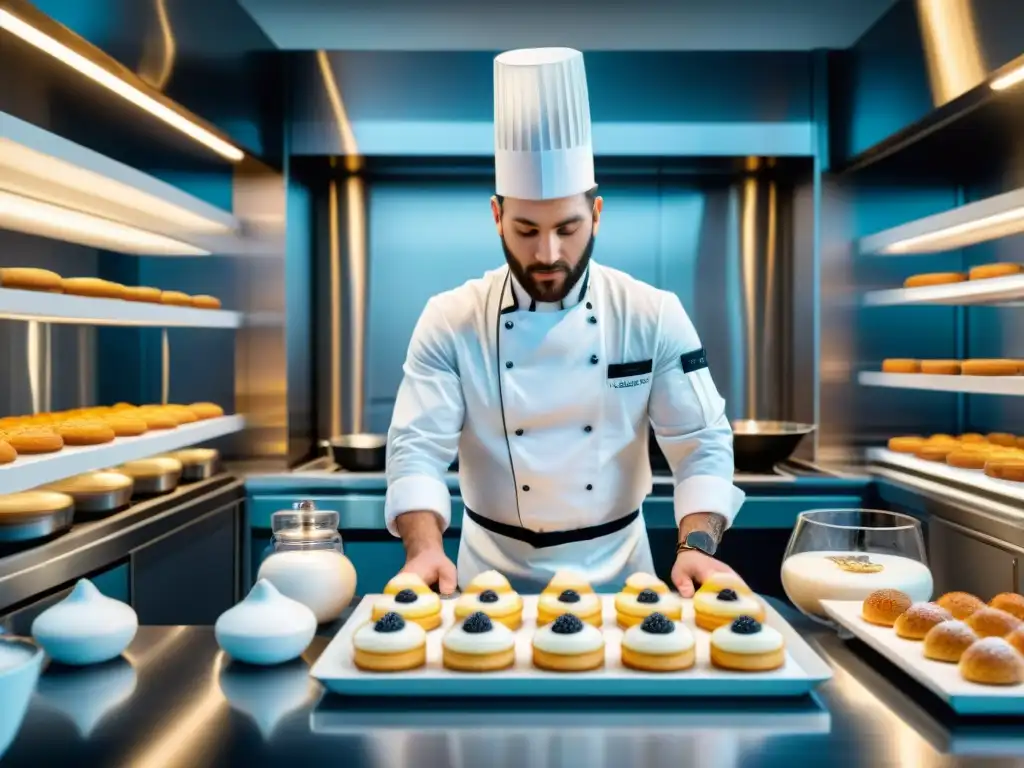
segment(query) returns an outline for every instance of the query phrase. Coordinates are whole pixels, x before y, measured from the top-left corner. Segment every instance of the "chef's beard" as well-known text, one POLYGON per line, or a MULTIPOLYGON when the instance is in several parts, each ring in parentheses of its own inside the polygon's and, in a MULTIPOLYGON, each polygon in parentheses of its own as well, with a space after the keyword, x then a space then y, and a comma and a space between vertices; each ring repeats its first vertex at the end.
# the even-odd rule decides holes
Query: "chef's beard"
POLYGON ((501 241, 506 260, 512 273, 529 296, 536 301, 544 303, 553 303, 562 301, 573 289, 585 273, 590 261, 596 238, 592 234, 580 258, 575 267, 571 267, 565 262, 561 260, 552 265, 534 265, 524 268, 511 251, 502 236, 501 241), (566 275, 560 286, 547 283, 539 283, 533 279, 533 273, 559 271, 566 275))

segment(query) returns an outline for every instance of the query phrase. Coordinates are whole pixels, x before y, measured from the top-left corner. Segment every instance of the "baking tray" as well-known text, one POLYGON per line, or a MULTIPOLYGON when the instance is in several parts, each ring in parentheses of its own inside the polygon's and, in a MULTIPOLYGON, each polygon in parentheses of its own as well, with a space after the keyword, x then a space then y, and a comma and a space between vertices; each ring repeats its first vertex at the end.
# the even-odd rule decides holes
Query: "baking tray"
POLYGON ((606 661, 604 669, 583 673, 548 672, 532 667, 531 639, 536 626, 537 595, 524 596, 523 626, 516 633, 516 667, 492 673, 467 673, 448 670, 441 665, 441 636, 454 622, 454 600, 442 601, 443 627, 428 633, 426 666, 403 673, 377 673, 360 671, 352 662, 352 635, 357 628, 370 619, 373 603, 380 595, 366 595, 319 658, 310 673, 330 691, 347 695, 420 697, 427 696, 536 697, 576 695, 625 697, 636 696, 693 697, 780 697, 805 695, 833 675, 830 668, 770 605, 766 605, 766 622, 782 633, 787 647, 786 663, 779 670, 757 673, 731 672, 712 668, 709 661, 709 633, 694 626, 691 600, 684 600, 684 620, 695 634, 697 661, 692 669, 671 673, 644 673, 624 668, 620 663, 621 631, 615 623, 614 595, 602 595, 606 661))
POLYGON ((1003 715, 1024 716, 1024 684, 1009 686, 986 686, 964 680, 960 675, 957 665, 924 658, 921 641, 912 641, 898 637, 893 629, 868 623, 860 617, 862 601, 834 601, 822 600, 821 604, 829 616, 857 637, 946 702, 954 712, 963 715, 1003 715))

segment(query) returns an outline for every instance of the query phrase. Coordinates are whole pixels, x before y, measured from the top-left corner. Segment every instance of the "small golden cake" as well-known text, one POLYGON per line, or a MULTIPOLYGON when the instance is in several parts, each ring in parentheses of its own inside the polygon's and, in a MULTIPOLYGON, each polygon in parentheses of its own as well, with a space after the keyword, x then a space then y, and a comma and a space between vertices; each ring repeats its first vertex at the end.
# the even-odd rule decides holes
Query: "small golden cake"
POLYGON ((898 617, 912 606, 912 599, 906 594, 896 589, 881 589, 871 593, 862 603, 862 617, 870 623, 879 625, 892 627, 898 617))
POLYGON ((995 432, 989 434, 987 437, 988 442, 1002 447, 1011 448, 1015 448, 1017 439, 1015 435, 1003 432, 995 432))
POLYGON ((0 286, 10 289, 29 290, 48 292, 61 292, 61 275, 48 270, 36 268, 8 267, 0 269, 0 286))
POLYGON ((952 619, 940 623, 933 627, 925 636, 923 650, 925 657, 933 660, 954 663, 958 663, 962 655, 978 638, 975 632, 963 621, 952 619))
POLYGON ((400 572, 387 583, 384 588, 383 593, 387 595, 397 595, 401 590, 409 589, 418 594, 432 594, 432 591, 419 575, 411 572, 400 572))
POLYGON ((731 588, 725 588, 718 591, 698 591, 693 598, 693 604, 696 626, 709 631, 730 623, 740 616, 749 616, 760 622, 764 622, 765 610, 760 600, 750 592, 740 593, 731 588))
POLYGON ((196 308, 207 309, 220 309, 222 305, 220 299, 210 295, 196 295, 192 297, 192 306, 196 308))
POLYGON ((954 450, 948 453, 946 457, 947 464, 951 466, 966 469, 983 470, 988 460, 988 454, 982 450, 978 450, 965 447, 965 448, 954 450))
POLYGON ((702 585, 697 592, 711 592, 716 593, 726 589, 731 589, 738 594, 745 595, 753 595, 754 593, 741 577, 734 573, 726 572, 713 573, 702 585))
POLYGON ((539 595, 538 604, 537 625, 542 626, 552 622, 558 617, 564 614, 573 614, 586 623, 599 628, 603 623, 601 598, 593 592, 586 592, 580 593, 569 588, 557 594, 546 592, 539 595))
POLYGON ((1024 596, 1016 593, 1004 592, 993 597, 989 603, 990 607, 1004 611, 1013 615, 1019 619, 1024 620, 1024 596))
POLYGON ((1018 653, 1024 655, 1024 627, 1020 627, 1012 632, 1004 638, 1018 653))
POLYGON ((921 372, 925 374, 934 375, 959 375, 961 372, 961 363, 957 360, 921 360, 921 372))
POLYGON ((936 602, 940 606, 950 612, 954 619, 964 620, 978 610, 985 607, 985 603, 979 598, 969 593, 963 592, 951 592, 943 594, 936 602))
POLYGON ((927 442, 914 453, 917 457, 925 460, 937 462, 945 462, 949 454, 955 451, 957 447, 957 443, 935 442, 927 442))
POLYGON ((192 297, 180 291, 162 291, 161 296, 161 303, 167 305, 192 307, 192 297))
POLYGON ((984 607, 971 614, 966 620, 967 624, 981 637, 1004 637, 1022 625, 1022 621, 1015 616, 1003 610, 989 607, 984 607))
POLYGON ((888 444, 889 450, 900 453, 915 453, 923 447, 926 442, 923 437, 915 436, 898 436, 889 439, 888 444))
POLYGON ((784 639, 777 630, 760 622, 749 616, 741 616, 730 623, 720 626, 711 633, 710 642, 711 664, 716 667, 729 670, 755 672, 776 669, 784 665, 785 661, 784 639))
POLYGON ((532 658, 534 666, 544 670, 560 672, 579 672, 597 669, 604 665, 605 653, 605 641, 600 629, 582 621, 576 615, 566 613, 558 617, 552 622, 537 629, 532 640, 532 658))
POLYGON ((636 572, 629 576, 626 581, 622 592, 630 594, 638 594, 643 591, 648 589, 660 594, 668 594, 670 590, 666 583, 652 574, 643 572, 636 572))
POLYGON ((121 298, 128 301, 144 303, 161 303, 161 289, 150 287, 140 287, 128 286, 125 290, 121 298))
POLYGON ((921 361, 913 359, 887 359, 882 361, 882 371, 889 373, 921 373, 921 361))
POLYGON ((979 433, 966 433, 959 436, 959 442, 966 444, 977 444, 982 445, 987 443, 987 438, 979 433))
POLYGON ((906 639, 915 640, 922 640, 931 628, 942 622, 954 618, 947 610, 933 603, 915 603, 897 618, 894 627, 897 635, 906 639))
POLYGON ((618 625, 624 629, 640 623, 651 614, 657 612, 674 621, 680 621, 682 617, 682 604, 678 597, 670 593, 661 594, 650 589, 646 589, 637 594, 621 592, 616 595, 614 602, 618 625))
POLYGON ((641 623, 631 626, 624 632, 621 642, 621 662, 628 668, 649 672, 667 672, 684 670, 693 666, 695 662, 695 640, 693 634, 684 624, 670 619, 660 613, 656 612, 647 616, 641 623))
POLYGON ((969 270, 969 279, 973 280, 986 279, 1009 276, 1019 274, 1022 269, 1021 265, 1013 263, 995 263, 976 266, 969 270))
POLYGON ((200 420, 220 417, 224 415, 224 409, 220 406, 216 404, 208 402, 191 403, 188 407, 200 420))
POLYGON ((557 595, 566 590, 572 590, 580 594, 591 593, 594 591, 592 587, 585 577, 575 572, 567 570, 561 570, 555 573, 542 592, 542 594, 549 593, 557 595))
POLYGON ((455 617, 460 620, 465 619, 475 613, 483 613, 493 620, 501 623, 512 630, 518 629, 522 624, 523 600, 515 591, 500 592, 488 589, 478 593, 463 593, 455 603, 455 617))
POLYGON ((434 630, 442 624, 441 603, 439 596, 432 592, 424 594, 415 592, 411 589, 404 589, 393 595, 382 595, 374 604, 372 610, 372 620, 377 620, 389 613, 397 613, 407 620, 417 623, 425 630, 434 630))
POLYGON ((60 451, 64 446, 63 438, 52 428, 42 427, 25 427, 7 433, 5 440, 16 450, 19 455, 46 454, 60 451))
POLYGON ((89 297, 119 299, 123 297, 125 290, 125 285, 97 278, 87 277, 80 278, 62 278, 61 287, 65 294, 89 297))
POLYGON ((444 667, 458 671, 471 672, 485 672, 505 669, 513 666, 515 661, 515 636, 509 628, 500 622, 494 621, 483 612, 475 612, 449 629, 442 638, 442 659, 444 667))
POLYGON ((97 445, 112 442, 116 436, 114 431, 110 425, 99 419, 79 419, 65 422, 58 427, 57 431, 67 446, 78 446, 97 445))
POLYGON ((423 666, 426 661, 426 633, 421 626, 411 621, 408 622, 396 613, 388 613, 376 621, 369 622, 357 629, 353 636, 354 657, 353 662, 359 669, 377 672, 395 672, 413 669, 423 666))
POLYGON ((17 459, 17 451, 5 440, 0 435, 0 465, 11 463, 17 459))
POLYGON ((507 578, 502 574, 495 570, 489 570, 480 573, 472 579, 463 591, 466 594, 480 593, 487 590, 490 590, 497 593, 512 592, 512 588, 507 578))
POLYGON ((1021 365, 1017 360, 999 359, 976 359, 972 360, 966 360, 961 364, 962 375, 985 376, 1016 376, 1020 371, 1021 365))
POLYGON ((166 405, 165 411, 173 416, 179 425, 184 424, 194 423, 199 420, 198 416, 190 409, 181 405, 166 405))
POLYGON ((959 272, 946 272, 942 273, 930 273, 914 275, 907 278, 904 282, 904 287, 909 288, 949 284, 963 282, 967 280, 967 275, 959 272))
POLYGON ((102 420, 109 425, 117 437, 128 437, 141 435, 146 433, 148 429, 146 421, 139 417, 133 415, 129 412, 119 411, 102 416, 102 420))
POLYGON ((987 637, 978 640, 962 654, 959 664, 959 670, 963 678, 971 682, 987 685, 1014 685, 1024 681, 1024 665, 1019 654, 1007 641, 1000 637, 987 637))
POLYGON ((170 414, 160 409, 149 407, 144 407, 136 410, 134 414, 143 421, 145 422, 147 429, 152 431, 161 430, 176 429, 178 425, 178 421, 170 414))

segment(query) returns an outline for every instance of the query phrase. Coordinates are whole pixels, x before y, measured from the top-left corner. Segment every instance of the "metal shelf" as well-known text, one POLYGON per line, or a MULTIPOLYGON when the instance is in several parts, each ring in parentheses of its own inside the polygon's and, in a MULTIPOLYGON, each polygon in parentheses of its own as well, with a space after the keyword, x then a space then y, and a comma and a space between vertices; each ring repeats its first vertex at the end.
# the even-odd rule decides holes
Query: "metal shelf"
POLYGON ((864 297, 864 304, 872 306, 913 305, 930 304, 955 306, 976 305, 1017 305, 1024 302, 1024 274, 1011 276, 968 281, 939 285, 881 290, 867 292, 864 297))
POLYGON ((952 375, 912 374, 879 372, 860 372, 858 379, 860 384, 870 386, 960 393, 1017 396, 1024 396, 1024 376, 974 376, 952 375))
POLYGON ((952 467, 944 463, 924 460, 912 455, 894 452, 884 448, 872 448, 867 451, 867 458, 872 462, 914 472, 930 479, 967 488, 974 491, 979 491, 1024 502, 1024 483, 1020 483, 992 478, 984 474, 983 470, 974 470, 952 467))
POLYGON ((0 318, 51 323, 100 326, 177 327, 215 328, 239 328, 243 323, 241 313, 225 310, 200 309, 159 304, 48 293, 33 291, 0 288, 0 318))
POLYGON ((57 453, 19 457, 15 462, 0 467, 0 494, 16 493, 83 473, 112 467, 125 462, 175 450, 241 431, 245 425, 245 418, 239 415, 231 415, 180 426, 175 429, 155 431, 136 437, 117 438, 113 442, 97 446, 66 447, 57 453))

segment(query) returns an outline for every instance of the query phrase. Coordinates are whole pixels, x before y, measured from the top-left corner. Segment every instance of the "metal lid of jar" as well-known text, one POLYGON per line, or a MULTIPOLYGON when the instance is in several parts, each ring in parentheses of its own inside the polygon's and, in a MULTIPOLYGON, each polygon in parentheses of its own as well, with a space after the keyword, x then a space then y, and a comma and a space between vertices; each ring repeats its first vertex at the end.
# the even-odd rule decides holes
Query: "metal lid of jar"
POLYGON ((322 541, 339 537, 338 526, 340 518, 338 512, 327 510, 317 510, 313 501, 302 501, 294 504, 292 510, 283 510, 273 513, 271 517, 271 528, 276 538, 288 541, 322 541))

